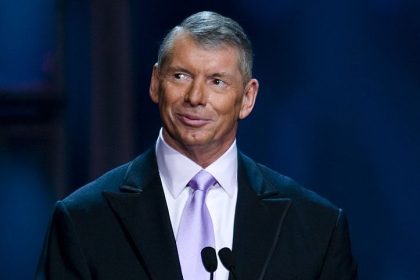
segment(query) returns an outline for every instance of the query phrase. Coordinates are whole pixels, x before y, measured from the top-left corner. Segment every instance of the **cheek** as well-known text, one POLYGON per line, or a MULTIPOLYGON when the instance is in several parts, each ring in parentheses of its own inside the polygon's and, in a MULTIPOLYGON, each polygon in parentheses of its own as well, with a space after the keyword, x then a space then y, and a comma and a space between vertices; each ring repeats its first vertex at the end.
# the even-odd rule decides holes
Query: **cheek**
POLYGON ((161 96, 161 100, 167 107, 176 106, 181 103, 183 102, 184 98, 183 89, 169 85, 164 86, 166 87, 162 87, 161 96))
POLYGON ((159 107, 160 113, 162 119, 166 124, 167 125, 175 125, 176 121, 175 113, 177 110, 176 108, 183 105, 179 105, 180 101, 179 102, 179 98, 172 98, 176 96, 170 95, 163 95, 160 101, 159 107))
POLYGON ((239 116, 239 113, 241 109, 241 98, 235 98, 234 100, 230 99, 228 100, 224 100, 218 104, 219 112, 223 115, 230 118, 235 119, 239 116))
POLYGON ((160 91, 160 96, 159 101, 160 109, 164 111, 165 112, 169 111, 173 105, 174 101, 172 100, 173 98, 173 94, 172 94, 163 88, 162 89, 161 93, 160 91))

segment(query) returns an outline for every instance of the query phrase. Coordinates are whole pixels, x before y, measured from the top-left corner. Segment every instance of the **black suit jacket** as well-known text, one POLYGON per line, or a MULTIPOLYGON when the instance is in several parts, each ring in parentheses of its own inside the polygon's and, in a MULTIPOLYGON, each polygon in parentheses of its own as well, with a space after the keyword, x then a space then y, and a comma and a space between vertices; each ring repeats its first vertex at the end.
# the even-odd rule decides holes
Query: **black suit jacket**
MULTIPOLYGON (((162 279, 181 280, 182 276, 174 237, 158 171, 154 150, 151 149, 133 161, 111 171, 89 184, 81 188, 63 200, 57 202, 37 274, 37 279, 162 279)), ((314 193, 298 185, 292 180, 256 163, 244 155, 238 154, 238 194, 234 226, 233 250, 236 261, 236 272, 239 280, 274 279, 355 279, 357 273, 352 254, 346 219, 342 211, 314 193)))

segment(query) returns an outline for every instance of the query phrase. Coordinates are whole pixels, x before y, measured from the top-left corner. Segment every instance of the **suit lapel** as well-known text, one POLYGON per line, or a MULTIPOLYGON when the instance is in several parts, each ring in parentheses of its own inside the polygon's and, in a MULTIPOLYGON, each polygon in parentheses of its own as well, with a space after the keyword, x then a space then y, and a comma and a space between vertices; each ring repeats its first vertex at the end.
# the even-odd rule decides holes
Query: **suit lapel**
POLYGON ((153 148, 132 162, 128 170, 123 184, 119 193, 113 192, 105 192, 103 193, 120 222, 122 227, 126 230, 128 237, 135 248, 139 259, 144 265, 151 279, 182 279, 181 269, 179 263, 175 240, 158 171, 157 165, 153 148))
POLYGON ((276 189, 265 181, 257 165, 250 159, 241 154, 239 155, 238 176, 238 196, 235 217, 235 221, 233 245, 233 251, 236 257, 236 268, 239 279, 263 279, 267 267, 278 240, 284 218, 291 203, 290 198, 280 198, 276 189))

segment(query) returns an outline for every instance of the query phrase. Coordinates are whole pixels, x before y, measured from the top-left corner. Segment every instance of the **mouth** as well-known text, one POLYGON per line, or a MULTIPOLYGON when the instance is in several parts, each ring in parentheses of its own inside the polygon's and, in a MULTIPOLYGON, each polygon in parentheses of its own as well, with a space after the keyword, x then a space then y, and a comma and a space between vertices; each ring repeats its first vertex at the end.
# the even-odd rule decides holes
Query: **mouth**
POLYGON ((189 114, 177 114, 177 118, 179 119, 181 123, 187 126, 199 128, 197 127, 201 127, 209 123, 210 121, 210 119, 200 116, 189 114))

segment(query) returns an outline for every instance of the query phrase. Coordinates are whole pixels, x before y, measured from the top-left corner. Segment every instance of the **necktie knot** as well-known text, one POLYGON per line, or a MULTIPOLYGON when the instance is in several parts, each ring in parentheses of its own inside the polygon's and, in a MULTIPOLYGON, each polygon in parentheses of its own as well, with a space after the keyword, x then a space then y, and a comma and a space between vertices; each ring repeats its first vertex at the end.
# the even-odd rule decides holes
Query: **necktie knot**
POLYGON ((216 183, 216 179, 208 172, 203 169, 194 176, 190 181, 188 185, 194 190, 200 190, 205 192, 212 186, 216 183))

